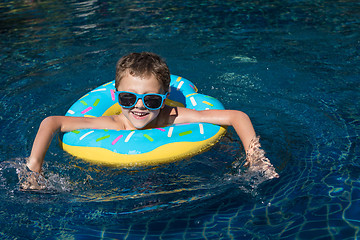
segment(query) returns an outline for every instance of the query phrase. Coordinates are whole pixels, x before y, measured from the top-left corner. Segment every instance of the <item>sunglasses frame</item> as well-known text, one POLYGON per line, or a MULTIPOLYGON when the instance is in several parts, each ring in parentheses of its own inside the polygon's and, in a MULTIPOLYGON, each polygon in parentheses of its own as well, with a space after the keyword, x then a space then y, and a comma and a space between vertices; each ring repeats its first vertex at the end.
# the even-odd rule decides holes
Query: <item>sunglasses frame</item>
POLYGON ((134 107, 137 103, 139 99, 141 99, 143 103, 143 104, 147 109, 152 110, 156 110, 160 109, 163 105, 168 95, 168 92, 167 92, 164 94, 151 93, 143 94, 138 94, 133 92, 125 91, 115 91, 116 96, 117 94, 117 99, 120 106, 124 108, 130 108, 134 107), (161 105, 157 108, 151 108, 147 106, 144 100, 145 97, 150 95, 155 95, 161 97, 162 101, 161 105), (136 96, 136 99, 133 105, 129 106, 125 106, 120 103, 120 100, 119 95, 122 93, 127 93, 132 94, 136 96))

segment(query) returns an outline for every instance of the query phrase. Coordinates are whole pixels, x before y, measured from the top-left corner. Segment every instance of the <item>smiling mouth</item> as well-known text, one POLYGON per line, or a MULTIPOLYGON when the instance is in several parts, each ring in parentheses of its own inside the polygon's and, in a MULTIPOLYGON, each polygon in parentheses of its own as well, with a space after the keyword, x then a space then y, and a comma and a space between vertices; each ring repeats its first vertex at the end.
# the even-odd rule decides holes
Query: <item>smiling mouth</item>
POLYGON ((133 112, 135 111, 131 112, 136 118, 142 118, 148 115, 150 113, 146 112, 133 112))

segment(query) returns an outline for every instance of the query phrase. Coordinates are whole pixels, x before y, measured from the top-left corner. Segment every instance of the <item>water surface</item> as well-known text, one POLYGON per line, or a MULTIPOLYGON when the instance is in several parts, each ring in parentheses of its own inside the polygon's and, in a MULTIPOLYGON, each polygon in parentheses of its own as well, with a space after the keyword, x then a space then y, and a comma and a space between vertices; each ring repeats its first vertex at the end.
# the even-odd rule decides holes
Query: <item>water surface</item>
POLYGON ((359 155, 359 92, 360 6, 357 1, 261 1, 95 1, 66 1, 61 2, 47 1, 5 1, 0 4, 0 66, 0 122, 1 126, 0 157, 0 237, 6 239, 42 239, 46 238, 85 239, 111 238, 120 239, 156 239, 161 238, 190 239, 356 239, 359 235, 359 182, 360 178, 359 155), (180 75, 194 82, 200 91, 221 100, 226 108, 245 111, 251 118, 264 149, 280 174, 279 179, 262 182, 260 177, 240 167, 244 159, 243 149, 233 129, 212 150, 183 161, 154 167, 124 169, 116 169, 92 165, 70 156, 59 148, 55 138, 46 157, 45 173, 48 189, 38 192, 20 192, 17 172, 24 163, 31 150, 32 143, 41 120, 49 115, 63 115, 74 101, 95 87, 114 79, 116 61, 123 55, 133 51, 153 51, 166 59, 172 73, 180 75))

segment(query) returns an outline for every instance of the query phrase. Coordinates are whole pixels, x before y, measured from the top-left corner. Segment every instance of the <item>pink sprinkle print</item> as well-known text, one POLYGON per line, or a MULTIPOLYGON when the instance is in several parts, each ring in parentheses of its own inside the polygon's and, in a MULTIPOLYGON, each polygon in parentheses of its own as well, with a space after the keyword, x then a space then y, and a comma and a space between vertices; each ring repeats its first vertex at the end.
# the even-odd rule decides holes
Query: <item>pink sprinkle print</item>
POLYGON ((163 132, 165 132, 165 129, 161 128, 154 128, 163 132))
POLYGON ((89 107, 87 108, 80 113, 83 114, 84 114, 93 109, 92 107, 89 107))
POLYGON ((122 135, 118 136, 112 143, 112 145, 114 145, 124 136, 122 135))
POLYGON ((112 89, 110 90, 111 94, 112 100, 115 101, 115 97, 114 90, 112 89))

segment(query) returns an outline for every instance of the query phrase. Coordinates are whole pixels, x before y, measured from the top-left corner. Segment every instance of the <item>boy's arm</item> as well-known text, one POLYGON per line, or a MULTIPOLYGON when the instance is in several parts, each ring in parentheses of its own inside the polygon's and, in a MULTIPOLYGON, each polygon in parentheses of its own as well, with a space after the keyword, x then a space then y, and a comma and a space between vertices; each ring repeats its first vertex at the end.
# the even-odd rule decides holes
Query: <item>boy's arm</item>
POLYGON ((174 120, 174 123, 205 122, 220 125, 232 126, 235 130, 241 140, 243 145, 246 152, 248 151, 251 140, 256 136, 256 134, 250 119, 244 112, 233 110, 211 110, 197 111, 185 108, 177 108, 177 115, 174 120))
POLYGON ((51 116, 44 119, 40 125, 38 132, 33 143, 31 154, 28 160, 27 165, 29 169, 35 172, 40 172, 42 167, 43 161, 47 150, 51 142, 54 135, 59 131, 66 132, 78 129, 91 128, 105 128, 109 127, 109 122, 111 126, 111 117, 90 118, 80 117, 54 116, 51 116))
POLYGON ((178 108, 169 116, 173 123, 198 122, 205 122, 220 125, 225 125, 234 127, 234 128, 241 140, 246 152, 246 162, 244 166, 249 167, 249 170, 255 171, 260 173, 267 179, 278 178, 279 176, 275 169, 268 159, 264 156, 265 152, 261 150, 259 140, 256 136, 253 126, 248 116, 244 112, 233 110, 213 110, 197 111, 185 108, 178 108))

